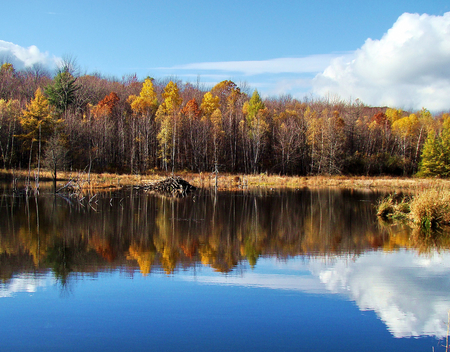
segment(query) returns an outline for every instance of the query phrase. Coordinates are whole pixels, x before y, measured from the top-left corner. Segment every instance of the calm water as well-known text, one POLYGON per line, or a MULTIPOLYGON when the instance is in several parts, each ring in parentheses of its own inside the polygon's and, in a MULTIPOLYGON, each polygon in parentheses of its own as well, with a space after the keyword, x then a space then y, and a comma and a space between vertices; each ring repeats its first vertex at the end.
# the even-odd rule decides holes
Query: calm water
POLYGON ((91 202, 43 195, 39 199, 11 197, 6 191, 0 199, 0 351, 344 351, 444 351, 450 300, 450 253, 444 240, 421 240, 407 227, 378 223, 373 204, 381 194, 370 192, 320 190, 306 190, 224 193, 198 192, 185 199, 166 199, 131 190, 94 196, 91 202))

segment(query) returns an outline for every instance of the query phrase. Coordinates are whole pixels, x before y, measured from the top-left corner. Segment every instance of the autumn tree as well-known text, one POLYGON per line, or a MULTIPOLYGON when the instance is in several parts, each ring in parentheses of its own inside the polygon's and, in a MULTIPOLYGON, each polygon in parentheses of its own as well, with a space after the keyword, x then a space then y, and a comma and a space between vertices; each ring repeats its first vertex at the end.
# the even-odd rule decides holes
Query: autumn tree
POLYGON ((223 140, 223 159, 229 163, 225 166, 232 172, 234 172, 238 169, 239 156, 242 152, 241 143, 242 139, 240 135, 241 132, 239 128, 243 113, 242 108, 245 95, 241 93, 240 88, 233 82, 229 80, 218 82, 211 90, 211 95, 219 97, 219 107, 222 114, 223 140))
POLYGON ((210 121, 212 138, 213 160, 214 164, 214 171, 217 173, 219 170, 219 159, 220 147, 222 144, 222 140, 224 135, 222 119, 222 114, 219 108, 216 108, 213 112, 210 117, 210 121))
POLYGON ((112 151, 114 142, 117 140, 116 135, 118 130, 116 121, 112 116, 116 106, 120 100, 119 96, 114 92, 107 95, 95 106, 90 106, 90 113, 91 119, 84 121, 88 124, 91 130, 87 131, 89 142, 88 150, 89 158, 89 170, 91 169, 94 159, 101 168, 111 166, 114 153, 112 151))
POLYGON ((420 149, 423 144, 428 131, 432 124, 432 117, 429 111, 423 108, 418 114, 413 114, 400 118, 393 123, 392 128, 398 139, 404 161, 404 173, 406 174, 415 169, 417 165, 420 149))
POLYGON ((202 103, 200 107, 202 112, 202 122, 204 126, 203 133, 203 143, 204 145, 203 156, 206 168, 210 169, 211 165, 209 159, 210 155, 209 150, 211 150, 213 154, 214 165, 216 172, 218 167, 218 146, 221 129, 221 114, 219 108, 219 97, 215 96, 210 92, 208 92, 203 95, 202 103), (212 117, 215 112, 214 118, 212 117))
POLYGON ((31 154, 33 142, 39 141, 39 149, 44 142, 51 136, 55 129, 57 121, 52 114, 47 98, 43 94, 40 88, 38 88, 35 93, 35 98, 27 105, 20 118, 20 123, 24 132, 18 137, 24 141, 24 146, 31 154))
POLYGON ((8 100, 13 98, 15 94, 16 87, 15 86, 16 76, 16 72, 13 65, 8 62, 4 62, 0 67, 0 99, 8 100))
POLYGON ((268 131, 268 125, 266 121, 266 115, 267 111, 263 102, 260 97, 258 92, 255 90, 250 100, 244 104, 243 109, 245 117, 245 121, 242 121, 241 126, 246 135, 248 141, 249 147, 247 151, 247 156, 250 162, 252 171, 255 173, 258 171, 260 159, 266 143, 266 135, 268 131))
POLYGON ((3 162, 3 167, 11 166, 11 162, 13 157, 14 147, 14 135, 15 135, 19 119, 21 113, 20 104, 18 100, 10 100, 6 101, 0 98, 0 148, 1 158, 3 162))
POLYGON ((184 130, 183 139, 184 143, 185 157, 189 160, 188 164, 191 169, 200 172, 201 170, 200 164, 201 164, 202 145, 203 141, 200 137, 203 133, 203 125, 201 118, 201 111, 195 98, 191 98, 186 104, 180 112, 184 119, 184 130))
POLYGON ((133 114, 133 118, 131 122, 132 138, 131 166, 133 166, 133 160, 137 151, 140 158, 141 170, 144 171, 150 166, 150 158, 153 157, 156 159, 156 134, 155 116, 158 106, 158 102, 157 95, 154 88, 152 79, 147 77, 142 86, 139 96, 131 95, 127 100, 130 104, 133 114))
POLYGON ((399 109, 387 108, 384 114, 390 123, 391 125, 397 121, 398 120, 402 118, 404 114, 402 109, 399 109))
POLYGON ((299 112, 294 110, 287 109, 274 116, 274 148, 280 164, 281 164, 281 170, 283 174, 294 171, 294 167, 298 159, 302 157, 300 149, 305 149, 305 133, 301 117, 299 112))
POLYGON ((147 77, 144 81, 139 96, 133 95, 129 95, 128 102, 130 103, 132 111, 137 115, 146 116, 150 115, 154 113, 158 106, 158 102, 157 95, 154 89, 153 85, 152 78, 147 77))
POLYGON ((112 112, 117 103, 120 99, 115 92, 111 92, 111 93, 103 98, 98 104, 93 107, 92 106, 91 112, 92 116, 97 119, 99 118, 103 118, 112 114, 112 112))
POLYGON ((159 107, 156 113, 156 120, 160 125, 159 133, 156 135, 159 143, 159 155, 162 161, 164 170, 168 170, 169 162, 172 166, 172 173, 175 169, 175 159, 177 147, 176 143, 177 139, 178 125, 178 115, 182 101, 177 84, 171 81, 165 87, 163 95, 164 101, 159 107))
POLYGON ((341 173, 343 165, 343 149, 345 141, 344 125, 344 121, 341 117, 338 111, 330 112, 326 107, 319 113, 312 111, 308 107, 305 112, 305 118, 307 122, 307 133, 308 143, 310 147, 311 155, 311 171, 315 173, 326 174, 336 174, 341 173))

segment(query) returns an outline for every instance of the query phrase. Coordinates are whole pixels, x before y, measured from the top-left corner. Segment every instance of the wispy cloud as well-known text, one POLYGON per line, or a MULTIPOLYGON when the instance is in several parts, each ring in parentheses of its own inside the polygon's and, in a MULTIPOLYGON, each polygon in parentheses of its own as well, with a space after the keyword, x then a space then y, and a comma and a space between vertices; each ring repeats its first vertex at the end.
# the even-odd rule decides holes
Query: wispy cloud
POLYGON ((177 70, 215 71, 242 74, 240 75, 251 76, 265 74, 275 74, 292 73, 296 74, 305 73, 316 73, 324 70, 330 64, 331 60, 342 55, 332 54, 327 54, 323 55, 315 55, 297 58, 278 58, 267 60, 239 61, 205 62, 187 64, 170 67, 164 67, 158 68, 164 70, 177 70))

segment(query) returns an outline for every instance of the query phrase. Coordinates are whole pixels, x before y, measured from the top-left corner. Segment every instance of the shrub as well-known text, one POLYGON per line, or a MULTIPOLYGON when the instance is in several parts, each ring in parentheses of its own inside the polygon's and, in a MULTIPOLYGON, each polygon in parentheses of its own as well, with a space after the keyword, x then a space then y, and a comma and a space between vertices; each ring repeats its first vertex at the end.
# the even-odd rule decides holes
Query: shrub
POLYGON ((402 219, 406 218, 406 214, 410 213, 410 206, 408 200, 404 197, 400 198, 395 195, 389 195, 379 201, 377 205, 377 216, 384 219, 393 218, 398 219, 402 219))
POLYGON ((450 191, 444 190, 431 189, 422 192, 414 197, 410 203, 411 213, 411 218, 415 225, 424 229, 429 230, 438 228, 445 224, 450 224, 450 191))

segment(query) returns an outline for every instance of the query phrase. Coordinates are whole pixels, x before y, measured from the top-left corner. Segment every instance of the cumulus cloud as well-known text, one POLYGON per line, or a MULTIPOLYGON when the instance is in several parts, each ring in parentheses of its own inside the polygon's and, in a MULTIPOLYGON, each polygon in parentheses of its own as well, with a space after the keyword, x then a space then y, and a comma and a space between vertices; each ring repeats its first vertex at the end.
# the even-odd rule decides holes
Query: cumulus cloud
POLYGON ((8 62, 12 64, 17 69, 22 69, 31 67, 38 64, 51 69, 55 68, 61 61, 61 59, 53 56, 51 57, 48 53, 40 51, 37 47, 33 45, 27 48, 25 48, 13 43, 1 40, 0 41, 0 62, 8 62))
POLYGON ((319 95, 336 94, 344 98, 360 99, 367 104, 380 106, 385 105, 394 107, 419 109, 425 107, 431 110, 446 110, 450 108, 450 11, 442 16, 423 15, 406 13, 400 16, 394 24, 380 40, 368 39, 362 47, 354 52, 351 58, 347 57, 340 57, 333 59, 330 65, 321 73, 316 76, 313 81, 313 92, 319 95))

